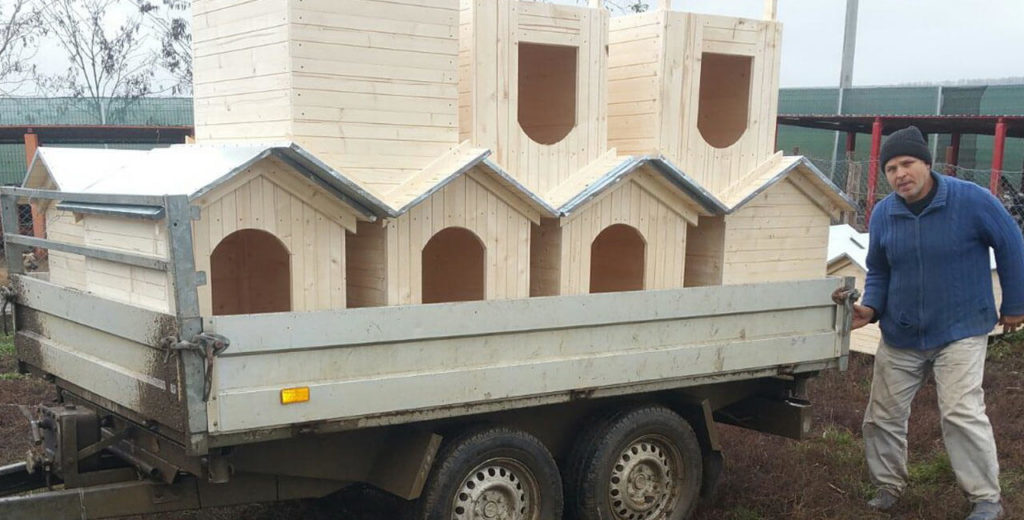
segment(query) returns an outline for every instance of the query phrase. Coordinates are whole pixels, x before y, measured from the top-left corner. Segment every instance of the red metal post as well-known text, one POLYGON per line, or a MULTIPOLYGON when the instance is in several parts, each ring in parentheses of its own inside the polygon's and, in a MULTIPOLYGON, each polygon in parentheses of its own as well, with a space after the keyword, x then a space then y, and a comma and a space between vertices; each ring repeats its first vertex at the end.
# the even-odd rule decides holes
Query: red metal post
POLYGON ((867 197, 865 215, 865 226, 869 226, 871 213, 875 204, 875 200, 877 184, 877 179, 880 167, 879 161, 883 124, 881 118, 875 118, 872 127, 872 136, 869 165, 867 197))
POLYGON ((855 151, 856 141, 856 132, 847 132, 846 137, 846 151, 851 153, 855 151))
POLYGON ((959 159, 961 140, 961 133, 953 133, 951 136, 951 141, 950 145, 947 149, 946 164, 947 162, 946 174, 951 176, 956 177, 957 173, 957 167, 959 163, 959 159))
POLYGON ((990 185, 990 190, 993 195, 999 196, 999 189, 1001 174, 1003 168, 1004 150, 1006 135, 1006 124, 1004 118, 998 118, 995 128, 995 138, 993 148, 992 167, 990 185))
MULTIPOLYGON (((45 217, 38 202, 32 202, 30 205, 32 221, 32 228, 33 236, 40 238, 44 238, 46 234, 46 226, 45 217)), ((39 144, 38 134, 30 132, 25 134, 24 139, 25 145, 26 163, 30 168, 35 157, 39 144)), ((36 247, 35 253, 38 260, 43 260, 46 256, 46 251, 36 247)))

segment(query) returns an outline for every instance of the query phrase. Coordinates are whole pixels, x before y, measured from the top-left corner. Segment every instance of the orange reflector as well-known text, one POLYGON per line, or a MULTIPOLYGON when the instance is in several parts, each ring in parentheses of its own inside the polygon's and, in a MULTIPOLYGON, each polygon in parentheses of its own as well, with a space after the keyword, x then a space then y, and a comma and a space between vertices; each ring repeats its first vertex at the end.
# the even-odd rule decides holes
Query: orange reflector
POLYGON ((305 402, 309 401, 310 397, 310 391, 309 387, 298 387, 294 388, 281 389, 281 404, 291 404, 305 402))

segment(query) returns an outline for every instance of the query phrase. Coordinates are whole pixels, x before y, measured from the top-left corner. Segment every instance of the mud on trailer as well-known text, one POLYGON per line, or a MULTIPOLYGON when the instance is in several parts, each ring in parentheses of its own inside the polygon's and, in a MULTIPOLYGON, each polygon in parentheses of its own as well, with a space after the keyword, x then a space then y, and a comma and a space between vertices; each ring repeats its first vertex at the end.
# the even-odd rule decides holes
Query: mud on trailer
POLYGON ((84 211, 129 210, 166 228, 167 255, 155 256, 5 233, 19 367, 55 383, 59 402, 31 411, 32 449, 25 462, 0 468, 0 518, 94 518, 323 496, 355 483, 369 484, 407 500, 414 519, 542 519, 571 518, 685 518, 718 480, 723 461, 714 423, 723 422, 796 438, 808 433, 810 416, 803 383, 821 370, 846 368, 850 311, 830 298, 835 288, 852 287, 852 278, 523 299, 254 315, 201 316, 196 288, 207 281, 194 269, 191 223, 195 214, 186 196, 116 196, 2 188, 4 222, 15 221, 18 200, 58 200, 84 211), (40 247, 139 269, 164 271, 173 285, 174 312, 159 312, 55 284, 45 274, 19 272, 22 252, 40 247))

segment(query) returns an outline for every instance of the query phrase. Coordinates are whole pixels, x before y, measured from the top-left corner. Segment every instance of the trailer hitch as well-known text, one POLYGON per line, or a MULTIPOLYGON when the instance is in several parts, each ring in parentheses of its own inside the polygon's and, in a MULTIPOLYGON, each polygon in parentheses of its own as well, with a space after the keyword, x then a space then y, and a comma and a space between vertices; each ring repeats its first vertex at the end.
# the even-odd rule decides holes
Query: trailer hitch
POLYGON ((164 363, 168 362, 172 354, 180 352, 192 352, 204 358, 206 362, 204 389, 204 401, 208 401, 212 387, 212 379, 214 359, 230 346, 230 340, 222 335, 210 333, 201 333, 194 336, 191 341, 184 341, 172 336, 165 338, 160 344, 165 349, 164 363))

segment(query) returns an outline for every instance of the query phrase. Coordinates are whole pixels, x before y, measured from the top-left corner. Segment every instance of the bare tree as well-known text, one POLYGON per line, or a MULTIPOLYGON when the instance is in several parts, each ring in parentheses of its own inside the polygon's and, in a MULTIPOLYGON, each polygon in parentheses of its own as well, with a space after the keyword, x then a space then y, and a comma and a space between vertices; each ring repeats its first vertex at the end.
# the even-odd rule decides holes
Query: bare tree
POLYGON ((0 73, 0 95, 8 96, 16 94, 34 79, 35 66, 32 62, 38 50, 38 42, 43 30, 37 7, 29 0, 0 0, 0 73))
POLYGON ((132 9, 124 9, 119 0, 39 0, 41 20, 53 41, 66 53, 68 64, 65 73, 40 77, 40 85, 47 94, 83 98, 101 125, 124 113, 139 98, 152 92, 156 57, 146 50, 146 38, 142 30, 142 13, 132 9))
POLYGON ((148 24, 160 35, 161 45, 158 55, 158 61, 175 79, 176 83, 171 88, 173 93, 179 95, 191 95, 193 82, 191 45, 192 41, 190 11, 191 0, 159 0, 159 4, 153 3, 158 0, 131 0, 146 17, 148 24))

